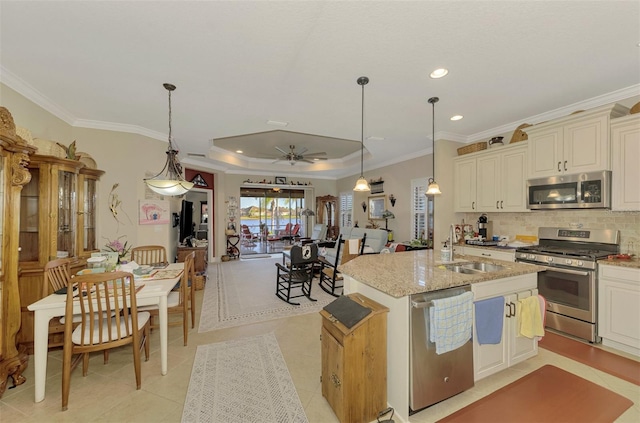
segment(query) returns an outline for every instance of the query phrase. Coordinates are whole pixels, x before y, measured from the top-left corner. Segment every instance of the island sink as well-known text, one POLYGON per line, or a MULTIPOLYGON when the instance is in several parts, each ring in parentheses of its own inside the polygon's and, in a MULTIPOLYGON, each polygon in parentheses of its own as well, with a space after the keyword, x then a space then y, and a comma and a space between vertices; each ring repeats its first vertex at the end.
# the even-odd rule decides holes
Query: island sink
POLYGON ((457 273, 470 274, 483 273, 499 271, 504 269, 506 267, 499 265, 481 262, 471 262, 469 263, 459 263, 445 266, 446 269, 457 273))

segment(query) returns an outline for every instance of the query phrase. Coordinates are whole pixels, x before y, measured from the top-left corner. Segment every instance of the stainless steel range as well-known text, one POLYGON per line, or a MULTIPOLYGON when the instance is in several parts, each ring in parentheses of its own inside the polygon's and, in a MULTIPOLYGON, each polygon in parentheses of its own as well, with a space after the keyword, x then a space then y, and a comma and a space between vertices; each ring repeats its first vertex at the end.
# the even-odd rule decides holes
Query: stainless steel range
POLYGON ((530 247, 518 248, 516 252, 516 261, 533 263, 548 267, 547 271, 538 273, 538 292, 547 300, 546 323, 547 327, 596 343, 601 341, 597 334, 597 305, 598 301, 597 272, 597 260, 606 256, 619 253, 620 236, 618 230, 553 228, 545 227, 538 230, 539 245, 530 247))

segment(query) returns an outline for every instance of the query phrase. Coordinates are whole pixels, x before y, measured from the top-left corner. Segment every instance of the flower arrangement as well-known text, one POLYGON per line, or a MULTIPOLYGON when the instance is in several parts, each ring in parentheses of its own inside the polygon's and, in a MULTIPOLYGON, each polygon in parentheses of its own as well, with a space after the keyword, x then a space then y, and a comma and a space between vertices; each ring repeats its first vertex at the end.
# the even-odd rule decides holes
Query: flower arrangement
POLYGON ((125 260, 132 246, 128 246, 128 240, 123 243, 121 241, 122 238, 127 237, 124 235, 114 240, 109 240, 107 237, 107 244, 105 246, 104 251, 114 252, 118 252, 118 261, 121 262, 125 260))

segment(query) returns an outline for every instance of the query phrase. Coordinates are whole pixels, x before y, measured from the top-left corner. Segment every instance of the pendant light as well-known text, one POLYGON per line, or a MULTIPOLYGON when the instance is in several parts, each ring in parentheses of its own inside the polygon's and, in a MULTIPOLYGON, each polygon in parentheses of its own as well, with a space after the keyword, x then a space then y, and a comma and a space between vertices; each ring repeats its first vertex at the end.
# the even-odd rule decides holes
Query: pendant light
POLYGON ((362 76, 357 79, 358 85, 362 86, 362 103, 361 105, 362 109, 361 132, 361 173, 359 178, 353 190, 360 192, 367 192, 371 190, 369 185, 363 174, 363 161, 364 139, 364 87, 369 81, 369 77, 362 76))
MULTIPOLYGON (((432 106, 432 140, 433 144, 432 159, 432 168, 433 176, 435 176, 435 103, 439 102, 439 97, 433 97, 428 99, 428 101, 432 106)), ((430 196, 435 195, 440 195, 441 193, 439 186, 435 181, 434 177, 428 179, 428 188, 425 194, 430 196)))
POLYGON ((162 85, 168 91, 169 105, 169 131, 167 156, 167 160, 162 170, 156 175, 151 178, 145 178, 144 181, 151 190, 159 194, 166 196, 179 196, 184 194, 193 188, 194 184, 185 180, 182 175, 182 167, 177 158, 178 151, 173 149, 172 143, 171 104, 171 92, 175 90, 177 86, 167 83, 162 85))

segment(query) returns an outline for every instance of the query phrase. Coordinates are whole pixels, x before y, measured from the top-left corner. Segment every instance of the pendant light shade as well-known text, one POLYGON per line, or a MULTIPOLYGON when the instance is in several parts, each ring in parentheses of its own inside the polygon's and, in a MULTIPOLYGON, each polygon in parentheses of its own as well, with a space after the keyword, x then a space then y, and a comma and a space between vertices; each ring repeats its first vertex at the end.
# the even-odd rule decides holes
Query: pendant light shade
POLYGON ((145 184, 153 191, 164 196, 179 196, 184 194, 193 188, 194 184, 185 180, 182 175, 182 167, 177 157, 178 151, 173 148, 172 143, 171 106, 171 92, 175 90, 176 86, 166 83, 162 85, 168 91, 169 101, 169 134, 168 141, 167 160, 162 170, 156 175, 151 178, 144 179, 145 184))
MULTIPOLYGON (((439 97, 433 97, 428 99, 428 101, 432 106, 432 140, 433 144, 432 159, 432 172, 435 177, 435 103, 439 102, 439 97)), ((431 196, 436 195, 440 195, 441 193, 439 186, 435 181, 434 177, 428 179, 428 188, 425 195, 431 196)))
POLYGON ((364 139, 364 87, 369 81, 369 77, 362 76, 357 79, 357 83, 362 87, 362 98, 361 109, 362 113, 361 126, 361 173, 359 178, 353 190, 360 192, 367 192, 371 190, 369 185, 363 174, 363 161, 364 139))

